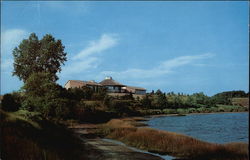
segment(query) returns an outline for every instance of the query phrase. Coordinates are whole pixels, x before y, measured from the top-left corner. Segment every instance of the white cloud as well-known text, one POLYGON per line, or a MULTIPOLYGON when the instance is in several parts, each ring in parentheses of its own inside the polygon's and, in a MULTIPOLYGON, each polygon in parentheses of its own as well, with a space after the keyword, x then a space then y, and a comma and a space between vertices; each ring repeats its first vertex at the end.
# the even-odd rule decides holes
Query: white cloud
POLYGON ((28 36, 28 32, 24 30, 20 29, 8 29, 10 30, 6 30, 2 32, 1 33, 1 71, 6 73, 7 72, 11 72, 13 68, 13 61, 12 52, 15 47, 18 46, 21 41, 28 36))
POLYGON ((19 29, 11 29, 7 30, 1 31, 1 82, 2 80, 1 87, 2 91, 5 91, 3 92, 14 90, 18 88, 22 85, 22 82, 17 79, 19 78, 16 77, 12 78, 13 63, 12 50, 17 46, 18 46, 22 39, 27 38, 27 37, 29 33, 25 30, 19 29))
POLYGON ((67 66, 63 67, 62 70, 62 75, 66 75, 80 73, 86 71, 86 70, 91 68, 95 68, 97 67, 98 59, 95 57, 90 57, 86 59, 81 61, 70 61, 68 65, 67 63, 67 66))
POLYGON ((61 76, 65 76, 79 73, 83 73, 84 71, 92 69, 97 67, 100 61, 100 58, 98 58, 98 53, 104 52, 104 51, 113 47, 117 45, 118 43, 118 39, 116 34, 102 34, 100 38, 99 39, 94 41, 90 41, 87 47, 71 58, 69 58, 69 60, 66 65, 62 70, 61 76))
POLYGON ((6 56, 10 56, 14 47, 18 46, 18 45, 21 41, 23 39, 27 37, 28 36, 28 32, 24 30, 20 29, 11 29, 7 30, 1 33, 1 54, 3 58, 6 58, 6 56))
POLYGON ((10 72, 13 68, 13 59, 4 59, 1 63, 1 71, 6 72, 10 72))
POLYGON ((200 59, 204 59, 209 58, 214 56, 214 55, 210 53, 208 53, 204 54, 191 56, 183 56, 179 57, 169 60, 163 62, 159 67, 159 68, 168 69, 169 69, 181 66, 192 63, 194 61, 200 59))
POLYGON ((105 71, 101 72, 101 75, 104 76, 108 75, 118 77, 122 79, 133 78, 149 78, 156 77, 171 73, 172 72, 174 72, 174 68, 178 68, 179 67, 184 66, 195 63, 198 60, 210 58, 214 56, 213 54, 209 53, 205 54, 203 54, 191 56, 183 56, 179 57, 169 60, 167 60, 161 63, 157 66, 153 68, 149 69, 139 69, 135 68, 131 69, 126 69, 128 70, 117 72, 119 71, 105 71))
POLYGON ((113 47, 118 43, 118 39, 116 34, 103 34, 100 38, 100 39, 95 41, 91 41, 87 47, 81 51, 71 59, 75 60, 80 59, 81 59, 94 54, 99 53, 113 47))

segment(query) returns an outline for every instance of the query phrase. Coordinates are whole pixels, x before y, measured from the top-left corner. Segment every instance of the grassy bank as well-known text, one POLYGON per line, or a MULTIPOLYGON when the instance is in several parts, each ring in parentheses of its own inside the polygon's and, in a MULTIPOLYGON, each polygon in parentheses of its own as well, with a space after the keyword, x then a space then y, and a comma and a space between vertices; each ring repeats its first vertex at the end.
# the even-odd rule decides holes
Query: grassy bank
POLYGON ((9 159, 28 160, 26 159, 48 160, 71 159, 74 157, 74 159, 84 159, 83 153, 81 153, 84 149, 82 144, 80 144, 78 139, 73 136, 71 132, 66 129, 62 125, 51 122, 41 118, 39 114, 20 110, 22 111, 11 113, 4 112, 0 110, 1 124, 1 158, 5 160, 9 159))
POLYGON ((207 107, 191 108, 187 108, 169 109, 155 109, 139 110, 141 114, 145 115, 149 115, 166 114, 182 114, 199 113, 209 113, 226 112, 245 112, 249 111, 249 108, 240 106, 224 105, 218 105, 215 107, 207 107))
POLYGON ((146 150, 162 154, 167 154, 175 157, 191 159, 228 160, 232 159, 243 160, 248 159, 248 144, 240 143, 235 143, 227 144, 223 145, 210 143, 198 140, 188 136, 171 132, 161 131, 149 128, 137 128, 134 126, 140 125, 132 119, 125 119, 121 120, 117 119, 114 119, 101 126, 100 133, 108 138, 115 139, 123 142, 128 145, 136 147, 140 149, 146 150))

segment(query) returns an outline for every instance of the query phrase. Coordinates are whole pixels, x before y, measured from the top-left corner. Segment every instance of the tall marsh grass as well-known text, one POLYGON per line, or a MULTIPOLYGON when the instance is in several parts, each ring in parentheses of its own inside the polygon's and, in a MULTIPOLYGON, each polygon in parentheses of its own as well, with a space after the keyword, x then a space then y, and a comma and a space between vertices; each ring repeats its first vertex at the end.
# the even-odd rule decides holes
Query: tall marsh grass
POLYGON ((123 142, 128 145, 152 152, 171 155, 175 157, 191 159, 202 159, 206 160, 210 159, 217 160, 228 160, 232 159, 243 160, 248 159, 248 144, 240 143, 235 143, 223 145, 221 144, 215 144, 206 142, 184 135, 171 132, 157 130, 149 128, 136 128, 133 124, 134 122, 130 120, 121 120, 115 119, 110 121, 101 127, 101 131, 105 134, 107 138, 115 139, 123 142))

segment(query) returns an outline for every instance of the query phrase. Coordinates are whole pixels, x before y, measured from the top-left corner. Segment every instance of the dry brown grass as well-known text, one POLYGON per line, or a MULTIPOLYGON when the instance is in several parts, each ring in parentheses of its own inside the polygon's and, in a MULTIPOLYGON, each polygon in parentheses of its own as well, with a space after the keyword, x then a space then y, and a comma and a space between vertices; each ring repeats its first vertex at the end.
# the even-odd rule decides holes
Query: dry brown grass
POLYGON ((245 107, 249 107, 249 98, 232 98, 232 104, 237 105, 244 106, 245 107))
POLYGON ((129 128, 134 127, 131 123, 131 122, 118 119, 113 119, 111 120, 105 124, 109 126, 110 126, 114 128, 129 128))
POLYGON ((240 143, 235 143, 223 145, 219 144, 215 144, 202 141, 196 139, 185 135, 165 131, 161 131, 149 128, 137 128, 132 124, 135 123, 132 119, 113 119, 101 127, 103 128, 107 137, 112 139, 116 139, 121 141, 129 145, 142 149, 154 152, 171 155, 176 157, 194 159, 228 159, 226 160, 235 159, 239 160, 242 159, 248 159, 248 144, 240 143))

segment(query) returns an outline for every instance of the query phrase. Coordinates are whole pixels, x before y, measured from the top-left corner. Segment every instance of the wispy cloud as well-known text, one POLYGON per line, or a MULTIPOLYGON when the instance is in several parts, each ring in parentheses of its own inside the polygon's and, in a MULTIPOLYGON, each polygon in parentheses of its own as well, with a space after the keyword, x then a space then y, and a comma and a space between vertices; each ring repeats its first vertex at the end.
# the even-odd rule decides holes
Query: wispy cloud
POLYGON ((69 60, 67 64, 62 71, 62 75, 69 75, 79 73, 81 73, 89 69, 92 69, 97 67, 100 61, 100 58, 98 58, 98 53, 102 53, 107 50, 117 45, 118 43, 118 35, 116 34, 108 34, 104 33, 106 34, 102 34, 99 39, 92 41, 90 41, 87 47, 86 47, 74 56, 71 58, 69 58, 69 60))
POLYGON ((11 72, 13 68, 13 61, 12 52, 15 47, 18 46, 21 41, 22 40, 28 36, 28 32, 26 30, 18 29, 8 29, 10 30, 6 30, 2 32, 1 33, 1 71, 5 73, 6 72, 11 72))
POLYGON ((18 46, 22 39, 27 38, 28 34, 29 34, 26 30, 20 29, 10 29, 6 30, 2 30, 1 33, 1 83, 1 89, 6 92, 7 90, 9 91, 14 90, 18 88, 22 85, 22 82, 17 79, 17 77, 13 78, 11 73, 13 69, 13 59, 12 52, 14 48, 14 47, 18 46))
POLYGON ((88 43, 90 44, 71 59, 75 60, 85 58, 85 57, 99 53, 113 47, 117 44, 118 40, 117 35, 115 34, 103 34, 98 41, 92 41, 88 43))
POLYGON ((24 30, 20 29, 8 29, 10 30, 6 30, 2 32, 1 33, 1 52, 2 56, 6 56, 10 55, 15 46, 17 46, 20 42, 23 39, 28 36, 28 32, 24 30))
POLYGON ((4 72, 10 72, 13 68, 13 59, 3 59, 1 63, 1 71, 4 72))
POLYGON ((174 70, 174 69, 180 67, 193 64, 194 63, 198 60, 211 58, 212 56, 213 58, 214 54, 208 53, 204 54, 196 55, 189 56, 185 56, 177 57, 176 58, 164 61, 157 66, 153 68, 149 69, 141 69, 135 68, 129 69, 122 71, 105 71, 101 72, 101 76, 110 75, 121 78, 121 79, 134 78, 140 79, 145 78, 149 78, 156 77, 168 74, 175 71, 174 70))
POLYGON ((87 70, 87 69, 96 68, 98 64, 98 58, 94 57, 90 57, 85 60, 83 61, 70 61, 70 62, 67 66, 62 69, 63 70, 63 74, 67 74, 65 75, 72 74, 81 73, 87 70))

